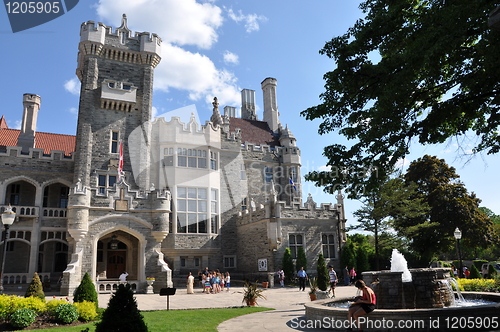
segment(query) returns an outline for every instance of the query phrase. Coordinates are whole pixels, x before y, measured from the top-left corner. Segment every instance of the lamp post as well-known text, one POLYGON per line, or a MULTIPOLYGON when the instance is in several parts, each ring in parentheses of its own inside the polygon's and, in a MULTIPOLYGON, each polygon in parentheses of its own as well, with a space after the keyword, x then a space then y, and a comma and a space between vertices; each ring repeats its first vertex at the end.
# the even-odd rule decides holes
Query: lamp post
POLYGON ((3 254, 1 267, 0 272, 0 294, 3 294, 4 289, 3 286, 3 274, 5 265, 6 255, 6 251, 7 242, 9 238, 9 230, 10 226, 14 223, 16 215, 16 213, 12 211, 12 209, 10 205, 9 205, 7 209, 1 214, 2 218, 2 222, 5 228, 5 237, 3 247, 3 254))
POLYGON ((457 249, 459 258, 459 262, 460 266, 459 267, 459 271, 458 275, 461 279, 463 277, 463 273, 462 260, 460 246, 460 240, 462 236, 462 233, 458 227, 457 227, 454 232, 454 236, 457 242, 457 249))

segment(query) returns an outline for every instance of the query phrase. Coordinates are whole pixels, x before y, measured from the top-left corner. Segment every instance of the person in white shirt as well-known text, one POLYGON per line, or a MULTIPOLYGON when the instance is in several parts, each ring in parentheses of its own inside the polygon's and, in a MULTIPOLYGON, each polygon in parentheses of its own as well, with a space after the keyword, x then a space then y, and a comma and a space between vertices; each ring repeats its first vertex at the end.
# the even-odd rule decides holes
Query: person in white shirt
POLYGON ((121 275, 119 277, 119 281, 124 282, 126 281, 128 274, 126 271, 123 271, 121 275))

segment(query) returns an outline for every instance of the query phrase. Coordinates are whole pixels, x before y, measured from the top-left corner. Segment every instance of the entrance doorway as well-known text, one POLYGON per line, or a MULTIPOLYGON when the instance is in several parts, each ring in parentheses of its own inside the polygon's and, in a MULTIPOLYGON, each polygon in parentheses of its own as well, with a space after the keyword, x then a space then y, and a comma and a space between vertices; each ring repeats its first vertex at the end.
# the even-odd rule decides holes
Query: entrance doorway
POLYGON ((126 271, 126 251, 109 251, 108 253, 107 264, 107 277, 110 278, 118 278, 120 274, 124 271, 126 271))

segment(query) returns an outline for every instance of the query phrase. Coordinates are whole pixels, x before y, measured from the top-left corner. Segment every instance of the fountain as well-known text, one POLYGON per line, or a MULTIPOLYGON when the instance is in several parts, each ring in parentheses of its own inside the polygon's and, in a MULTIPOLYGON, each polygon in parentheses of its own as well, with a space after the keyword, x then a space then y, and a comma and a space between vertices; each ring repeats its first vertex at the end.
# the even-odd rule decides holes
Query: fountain
MULTIPOLYGON (((426 268, 408 269, 406 261, 401 253, 394 249, 391 260, 391 270, 362 272, 362 277, 366 284, 372 288, 377 296, 377 309, 364 317, 365 322, 364 331, 445 331, 455 329, 481 331, 492 331, 500 329, 500 321, 498 317, 500 310, 500 294, 493 293, 466 292, 459 294, 459 299, 455 301, 455 294, 450 283, 457 281, 451 277, 450 268, 426 268), (479 300, 472 304, 467 300, 479 300)), ((347 302, 353 299, 333 299, 319 300, 306 304, 306 319, 313 321, 322 321, 321 327, 337 331, 343 331, 348 327, 347 314, 347 302)))

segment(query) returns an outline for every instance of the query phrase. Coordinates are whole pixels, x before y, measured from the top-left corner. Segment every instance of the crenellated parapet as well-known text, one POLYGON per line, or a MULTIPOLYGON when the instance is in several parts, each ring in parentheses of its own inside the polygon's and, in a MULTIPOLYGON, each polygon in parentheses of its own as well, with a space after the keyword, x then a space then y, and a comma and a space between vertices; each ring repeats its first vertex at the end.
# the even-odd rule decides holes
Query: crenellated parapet
POLYGON ((122 24, 113 33, 113 28, 100 22, 90 21, 82 23, 80 30, 80 37, 78 61, 77 75, 82 79, 81 74, 83 67, 83 60, 85 56, 92 55, 106 59, 135 64, 142 64, 156 67, 161 59, 161 46, 162 40, 157 34, 146 32, 136 32, 132 36, 132 31, 127 28, 127 19, 124 13, 122 20, 122 24))
POLYGON ((0 149, 0 157, 4 156, 19 158, 20 160, 29 159, 48 161, 60 161, 73 162, 74 160, 73 154, 67 156, 64 151, 56 150, 51 150, 50 153, 44 153, 43 149, 34 148, 30 148, 27 154, 22 153, 22 147, 16 146, 7 146, 4 150, 0 149))

